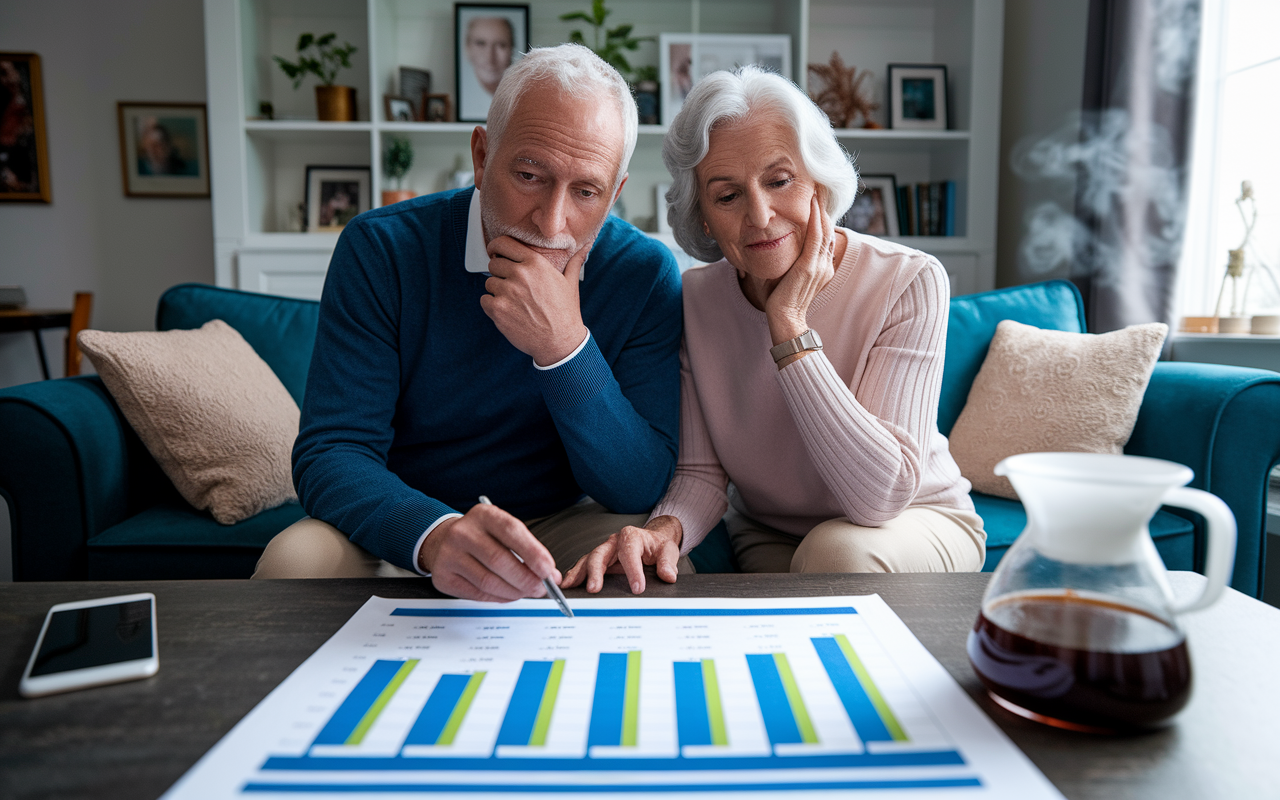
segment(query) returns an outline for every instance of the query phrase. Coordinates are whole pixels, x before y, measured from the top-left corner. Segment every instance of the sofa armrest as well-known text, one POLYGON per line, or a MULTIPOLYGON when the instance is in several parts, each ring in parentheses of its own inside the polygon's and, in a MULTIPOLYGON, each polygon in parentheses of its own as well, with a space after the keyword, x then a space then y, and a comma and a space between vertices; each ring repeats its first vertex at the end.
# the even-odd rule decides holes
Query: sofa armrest
MULTIPOLYGON (((1125 453, 1171 460, 1191 467, 1195 473, 1191 486, 1211 492, 1228 504, 1235 516, 1239 531, 1232 587, 1257 598, 1264 586, 1266 507, 1270 470, 1280 459, 1280 373, 1250 368, 1183 362, 1158 362, 1144 397, 1139 415, 1125 453)), ((1202 568, 1203 544, 1197 546, 1197 565, 1202 568)))
POLYGON ((125 518, 129 501, 130 437, 136 438, 111 397, 96 375, 32 383, 0 390, 0 442, 4 442, 4 457, 0 459, 0 490, 10 509, 14 580, 70 580, 87 578, 87 541, 91 536, 125 518))

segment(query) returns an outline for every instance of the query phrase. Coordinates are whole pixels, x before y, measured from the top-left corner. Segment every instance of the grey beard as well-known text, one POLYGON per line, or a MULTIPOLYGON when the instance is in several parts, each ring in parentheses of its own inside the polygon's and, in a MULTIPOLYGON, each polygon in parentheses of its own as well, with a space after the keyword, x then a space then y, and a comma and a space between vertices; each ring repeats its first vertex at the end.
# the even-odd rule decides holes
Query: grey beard
POLYGON ((567 233, 549 239, 534 231, 529 231, 504 223, 498 219, 495 211, 481 194, 481 212, 483 227, 488 241, 505 236, 509 236, 526 245, 556 252, 545 256, 563 273, 569 260, 580 248, 578 242, 567 233))

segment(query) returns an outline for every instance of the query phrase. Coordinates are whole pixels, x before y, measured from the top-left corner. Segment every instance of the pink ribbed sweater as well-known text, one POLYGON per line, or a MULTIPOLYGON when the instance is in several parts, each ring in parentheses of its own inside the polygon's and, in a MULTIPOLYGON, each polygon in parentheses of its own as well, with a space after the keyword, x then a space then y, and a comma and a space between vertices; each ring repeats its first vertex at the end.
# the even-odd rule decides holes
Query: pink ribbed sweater
POLYGON ((879 526, 912 505, 931 504, 972 511, 968 481, 962 477, 936 424, 946 338, 949 286, 945 271, 933 256, 890 242, 840 229, 849 242, 842 262, 809 309, 808 322, 821 335, 825 348, 778 370, 768 352, 772 344, 765 314, 748 303, 739 286, 735 269, 724 260, 683 275, 684 328, 679 457, 674 479, 651 516, 674 515, 683 523, 682 553, 688 553, 721 518, 727 507, 727 482, 736 485, 735 508, 747 516, 793 535, 803 535, 822 521, 843 516, 860 525, 879 526))

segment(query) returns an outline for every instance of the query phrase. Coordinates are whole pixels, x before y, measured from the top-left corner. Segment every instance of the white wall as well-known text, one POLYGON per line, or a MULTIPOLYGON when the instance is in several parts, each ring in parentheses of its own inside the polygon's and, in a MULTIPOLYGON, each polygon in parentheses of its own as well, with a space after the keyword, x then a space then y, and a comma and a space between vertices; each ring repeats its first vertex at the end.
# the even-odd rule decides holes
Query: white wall
MULTIPOLYGON (((202 0, 131 0, 109 3, 98 0, 0 1, 0 51, 36 52, 41 57, 53 202, 49 204, 0 204, 0 284, 25 286, 30 307, 70 308, 74 291, 94 292, 93 327, 111 330, 153 330, 156 301, 165 288, 184 281, 213 282, 214 272, 211 207, 208 199, 132 199, 123 196, 116 115, 116 101, 204 102, 206 95, 202 0)), ((31 334, 0 334, 0 388, 42 379, 31 334)), ((0 499, 0 580, 12 579, 8 511, 0 499)), ((48 331, 43 338, 52 376, 62 376, 64 331, 48 331)))
MULTIPOLYGON (((183 281, 214 281, 211 205, 208 199, 127 198, 123 195, 116 113, 116 101, 205 102, 206 93, 202 0, 131 0, 107 3, 100 0, 41 0, 37 2, 4 1, 0 3, 0 51, 35 52, 41 56, 53 202, 49 204, 2 204, 0 213, 0 283, 25 286, 30 307, 70 308, 74 291, 92 291, 95 296, 92 326, 110 330, 152 330, 157 297, 168 287, 183 281)), ((0 334, 0 387, 40 380, 41 374, 31 334, 0 334)), ((43 336, 52 375, 62 375, 64 331, 49 331, 43 336)))
POLYGON ((1020 142, 1026 144, 1049 136, 1069 122, 1081 107, 1085 55, 1087 36, 1088 0, 1007 0, 1004 34, 1000 184, 997 226, 997 286, 1007 286, 1067 276, 1065 267, 1049 273, 1034 273, 1019 265, 1018 250, 1026 231, 1026 214, 1044 202, 1053 202, 1069 213, 1074 213, 1075 189, 1074 181, 1023 180, 1011 168, 1011 157, 1020 142))

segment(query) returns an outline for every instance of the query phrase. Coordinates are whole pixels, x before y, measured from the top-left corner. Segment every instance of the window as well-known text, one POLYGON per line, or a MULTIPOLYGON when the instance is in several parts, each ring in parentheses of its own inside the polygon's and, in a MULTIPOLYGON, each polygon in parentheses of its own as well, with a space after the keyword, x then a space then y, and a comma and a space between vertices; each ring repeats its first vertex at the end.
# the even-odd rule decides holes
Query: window
MULTIPOLYGON (((1187 226, 1179 272, 1177 310, 1180 316, 1212 316, 1227 265, 1228 251, 1240 246, 1246 228, 1234 203, 1241 193, 1241 181, 1251 181, 1257 206, 1257 222, 1246 257, 1246 275, 1239 288, 1247 291, 1244 314, 1280 314, 1280 36, 1280 4, 1274 0, 1204 0, 1187 226), (1260 261, 1270 266, 1270 276, 1260 261)), ((1229 285, 1218 314, 1227 316, 1231 301, 1229 285)))

